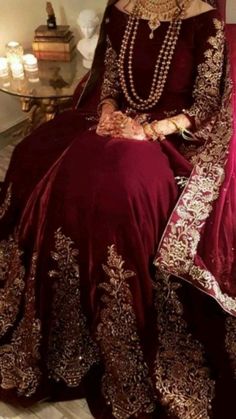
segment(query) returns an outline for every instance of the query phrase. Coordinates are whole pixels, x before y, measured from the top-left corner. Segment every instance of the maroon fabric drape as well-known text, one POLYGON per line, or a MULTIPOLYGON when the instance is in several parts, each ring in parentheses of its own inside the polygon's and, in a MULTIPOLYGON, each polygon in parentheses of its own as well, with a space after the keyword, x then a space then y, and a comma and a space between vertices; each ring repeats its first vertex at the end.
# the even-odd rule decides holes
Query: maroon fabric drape
POLYGON ((224 20, 225 20, 226 14, 226 0, 218 0, 218 6, 224 20))
MULTIPOLYGON (((190 147, 177 134, 161 143, 97 136, 96 131, 99 78, 103 69, 106 31, 115 50, 119 51, 122 35, 127 24, 127 15, 112 6, 105 19, 98 49, 84 97, 83 106, 58 116, 52 121, 41 126, 15 148, 8 172, 0 194, 0 400, 24 404, 47 398, 55 400, 85 396, 96 419, 147 419, 188 418, 235 419, 235 352, 236 319, 224 311, 236 312, 234 277, 225 267, 232 268, 236 246, 234 222, 236 210, 235 179, 235 137, 232 125, 232 91, 226 65, 217 94, 219 107, 209 122, 195 133, 203 146, 190 147), (177 187, 176 176, 184 177, 184 189, 177 187), (160 246, 156 258, 157 272, 153 264, 158 242, 160 246), (92 89, 91 81, 97 81, 97 90, 92 89), (193 161, 186 153, 194 151, 193 161), (89 95, 92 112, 88 112, 89 95)), ((193 80, 197 69, 210 81, 219 74, 218 57, 224 58, 224 42, 223 25, 216 9, 183 21, 181 33, 162 98, 149 118, 162 119, 164 114, 177 114, 192 105, 193 80)), ((168 25, 164 23, 160 26, 158 36, 150 42, 148 25, 141 20, 134 54, 135 66, 134 79, 140 81, 141 89, 149 88, 157 53, 161 49, 168 25)))

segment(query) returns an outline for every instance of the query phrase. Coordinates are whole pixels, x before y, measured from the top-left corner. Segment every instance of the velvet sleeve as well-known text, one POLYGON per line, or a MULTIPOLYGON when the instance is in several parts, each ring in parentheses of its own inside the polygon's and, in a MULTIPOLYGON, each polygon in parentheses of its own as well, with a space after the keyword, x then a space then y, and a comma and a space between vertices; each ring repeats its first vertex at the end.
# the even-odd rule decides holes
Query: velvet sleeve
POLYGON ((210 119, 219 109, 221 98, 221 82, 223 69, 225 45, 224 26, 216 11, 210 13, 206 13, 199 23, 196 32, 195 46, 196 54, 196 73, 193 91, 193 103, 191 107, 182 111, 191 118, 196 129, 198 129, 210 119))
POLYGON ((116 51, 113 48, 110 40, 107 35, 106 42, 105 64, 105 68, 100 98, 101 102, 108 98, 114 100, 118 103, 120 95, 120 87, 118 71, 118 59, 116 51))

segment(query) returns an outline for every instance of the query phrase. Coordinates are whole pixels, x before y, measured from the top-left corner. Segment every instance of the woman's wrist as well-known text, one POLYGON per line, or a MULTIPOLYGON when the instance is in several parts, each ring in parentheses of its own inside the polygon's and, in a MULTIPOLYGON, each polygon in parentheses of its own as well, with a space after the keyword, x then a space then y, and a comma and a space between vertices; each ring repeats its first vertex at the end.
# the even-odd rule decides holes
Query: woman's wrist
POLYGON ((143 127, 144 132, 146 136, 149 140, 157 141, 161 141, 165 139, 165 136, 163 132, 159 129, 157 129, 157 125, 156 127, 157 121, 154 121, 150 123, 145 123, 142 125, 143 127))
POLYGON ((104 113, 111 113, 118 110, 118 106, 116 101, 115 100, 111 98, 107 98, 100 102, 98 106, 98 114, 100 114, 100 115, 104 113))

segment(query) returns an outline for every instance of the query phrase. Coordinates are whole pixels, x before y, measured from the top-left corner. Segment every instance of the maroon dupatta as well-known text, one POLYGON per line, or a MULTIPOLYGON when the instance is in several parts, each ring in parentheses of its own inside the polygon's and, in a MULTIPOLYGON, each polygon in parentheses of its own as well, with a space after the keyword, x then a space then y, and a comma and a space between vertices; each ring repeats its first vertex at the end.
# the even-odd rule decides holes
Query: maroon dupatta
MULTIPOLYGON (((236 132, 234 126, 234 102, 231 67, 231 50, 230 45, 225 49, 225 66, 221 82, 222 86, 221 104, 218 112, 204 125, 195 134, 200 141, 204 141, 204 146, 196 147, 195 155, 191 159, 193 170, 168 222, 157 252, 154 263, 160 273, 179 277, 191 283, 217 300, 220 305, 229 313, 236 315, 236 187, 235 174, 236 132)), ((77 103, 77 107, 83 105, 94 90, 97 84, 102 78, 105 47, 105 32, 104 27, 109 7, 114 4, 116 0, 110 0, 105 12, 93 65, 85 88, 77 103)), ((218 0, 222 15, 225 15, 225 1, 218 0)), ((214 61, 214 56, 211 56, 208 61, 210 71, 214 61)), ((214 0, 209 0, 208 3, 214 5, 214 0)), ((219 53, 216 48, 215 54, 219 53)))

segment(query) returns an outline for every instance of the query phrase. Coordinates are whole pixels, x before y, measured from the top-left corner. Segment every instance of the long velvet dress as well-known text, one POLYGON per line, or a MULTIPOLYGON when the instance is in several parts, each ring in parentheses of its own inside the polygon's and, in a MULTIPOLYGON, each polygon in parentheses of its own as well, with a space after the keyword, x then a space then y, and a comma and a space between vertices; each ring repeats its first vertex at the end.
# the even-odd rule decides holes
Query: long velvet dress
MULTIPOLYGON (((98 136, 95 129, 97 112, 95 96, 89 106, 67 112, 40 127, 16 147, 0 194, 0 400, 26 405, 42 399, 53 400, 86 397, 93 415, 98 419, 145 417, 188 419, 235 418, 236 410, 234 401, 235 387, 230 337, 226 333, 227 316, 215 301, 190 285, 175 278, 171 280, 154 274, 153 258, 169 217, 174 208, 181 190, 180 182, 189 176, 193 165, 181 153, 185 143, 177 134, 161 143, 98 136)), ((184 109, 196 126, 209 119, 217 106, 219 90, 219 73, 222 68, 222 27, 217 11, 213 10, 183 21, 179 37, 163 95, 157 106, 147 115, 152 120, 179 114, 184 109), (210 92, 203 88, 209 66, 214 89, 210 92), (212 51, 217 51, 211 66, 212 51)), ((115 97, 121 109, 132 114, 120 88, 117 73, 117 59, 128 16, 112 6, 106 19, 107 45, 104 78, 101 89, 101 97, 115 97)), ((139 93, 144 97, 149 93, 155 63, 169 24, 164 21, 156 31, 153 41, 149 37, 150 32, 146 20, 140 20, 134 54, 134 79, 139 93)))

